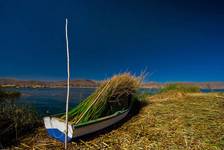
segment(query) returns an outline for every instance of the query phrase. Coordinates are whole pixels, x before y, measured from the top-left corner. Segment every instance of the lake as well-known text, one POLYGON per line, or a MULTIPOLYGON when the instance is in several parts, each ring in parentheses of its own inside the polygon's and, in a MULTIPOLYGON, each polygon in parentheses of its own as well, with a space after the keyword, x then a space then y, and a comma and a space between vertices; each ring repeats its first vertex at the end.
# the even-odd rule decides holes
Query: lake
MULTIPOLYGON (((22 93, 22 96, 15 102, 18 104, 24 104, 32 106, 37 111, 40 116, 44 116, 59 113, 65 112, 66 92, 66 88, 38 88, 34 89, 30 88, 21 88, 17 89, 12 89, 22 93)), ((95 89, 93 88, 71 88, 70 91, 70 96, 69 107, 71 108, 75 106, 83 99, 84 99, 92 93, 95 89)))
MULTIPOLYGON (((21 104, 31 105, 37 111, 40 116, 44 116, 54 114, 65 112, 66 92, 66 88, 38 88, 34 89, 30 88, 21 88, 17 89, 9 89, 14 91, 18 91, 22 93, 22 96, 15 102, 20 105, 21 104)), ((95 89, 93 88, 71 88, 70 91, 70 98, 69 107, 71 108, 75 106, 82 100, 89 96, 91 93, 95 91, 95 89)), ((139 91, 152 94, 156 93, 160 90, 156 89, 142 89, 139 91)), ((224 92, 224 90, 213 90, 213 91, 205 89, 201 91, 204 92, 224 92)))

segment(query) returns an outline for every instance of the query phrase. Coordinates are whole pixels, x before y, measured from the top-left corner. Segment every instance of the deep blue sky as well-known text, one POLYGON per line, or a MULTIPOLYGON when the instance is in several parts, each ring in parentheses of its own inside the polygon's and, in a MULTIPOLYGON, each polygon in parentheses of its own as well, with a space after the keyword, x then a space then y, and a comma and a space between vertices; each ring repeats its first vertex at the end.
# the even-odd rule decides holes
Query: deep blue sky
POLYGON ((64 30, 65 18, 68 17, 69 21, 69 31, 71 58, 71 66, 72 78, 93 79, 102 79, 116 73, 128 70, 132 72, 138 73, 148 67, 148 72, 154 74, 146 80, 161 81, 161 82, 170 81, 224 81, 224 2, 215 0, 186 0, 184 1, 178 0, 106 0, 20 0, 0 0, 0 77, 12 77, 22 79, 55 80, 66 79, 66 55, 64 30))

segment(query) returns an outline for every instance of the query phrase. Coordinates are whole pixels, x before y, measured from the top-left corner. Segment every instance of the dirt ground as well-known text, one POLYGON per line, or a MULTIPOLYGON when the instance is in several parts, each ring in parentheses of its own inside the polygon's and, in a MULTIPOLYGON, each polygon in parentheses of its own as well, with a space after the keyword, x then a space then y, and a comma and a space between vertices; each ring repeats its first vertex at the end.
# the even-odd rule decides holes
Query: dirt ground
MULTIPOLYGON (((163 93, 148 98, 146 106, 142 107, 139 113, 131 118, 127 119, 125 123, 121 123, 107 130, 87 138, 76 140, 69 144, 68 148, 71 149, 122 149, 157 149, 161 150, 174 149, 189 149, 196 150, 213 149, 215 150, 220 149, 224 149, 224 95, 216 93, 204 94, 199 93, 195 94, 171 93, 163 93)), ((61 143, 53 139, 48 137, 44 128, 40 128, 33 134, 22 138, 20 144, 12 149, 35 149, 37 150, 50 149, 54 150, 59 149, 63 149, 64 145, 61 143)))

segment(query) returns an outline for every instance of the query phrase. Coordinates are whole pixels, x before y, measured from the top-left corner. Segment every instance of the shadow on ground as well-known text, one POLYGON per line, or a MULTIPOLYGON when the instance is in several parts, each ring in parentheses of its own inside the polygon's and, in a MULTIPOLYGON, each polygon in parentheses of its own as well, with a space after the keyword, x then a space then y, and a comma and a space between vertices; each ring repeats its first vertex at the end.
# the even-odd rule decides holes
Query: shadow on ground
POLYGON ((97 137, 99 137, 101 135, 111 132, 111 131, 119 128, 120 127, 134 116, 138 114, 142 108, 150 104, 150 102, 149 101, 145 101, 139 102, 141 101, 135 101, 132 108, 127 116, 123 119, 117 123, 111 126, 96 132, 83 136, 73 139, 74 142, 79 142, 80 140, 85 141, 90 141, 97 137))

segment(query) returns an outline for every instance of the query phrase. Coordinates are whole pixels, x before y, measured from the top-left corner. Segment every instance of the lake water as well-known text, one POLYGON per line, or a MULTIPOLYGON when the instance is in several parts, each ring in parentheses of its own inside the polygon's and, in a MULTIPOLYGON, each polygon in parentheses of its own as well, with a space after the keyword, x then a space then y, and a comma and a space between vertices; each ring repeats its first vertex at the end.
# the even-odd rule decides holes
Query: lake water
MULTIPOLYGON (((11 90, 18 91, 22 93, 22 96, 15 102, 18 104, 27 104, 32 106, 37 111, 40 116, 44 116, 54 114, 65 112, 66 92, 66 88, 39 88, 35 89, 29 88, 22 88, 18 89, 9 89, 11 90)), ((95 89, 93 88, 71 88, 70 91, 70 97, 71 95, 69 106, 71 108, 75 106, 82 100, 89 96, 91 93, 95 91, 95 89)), ((139 91, 143 92, 148 93, 155 93, 159 91, 158 89, 142 89, 139 91)), ((213 92, 224 92, 224 90, 213 90, 213 92)), ((202 92, 211 92, 211 90, 202 90, 202 92)))
MULTIPOLYGON (((66 92, 67 92, 65 88, 39 88, 35 89, 27 88, 21 88, 19 89, 12 89, 22 93, 22 96, 15 102, 18 104, 24 104, 32 106, 37 111, 40 116, 44 116, 59 113, 65 112, 66 92)), ((84 99, 92 93, 95 89, 93 88, 71 88, 70 91, 70 96, 69 107, 71 108, 75 106, 83 99, 84 99)))
POLYGON ((201 89, 201 92, 209 93, 210 92, 224 92, 224 89, 201 89))

